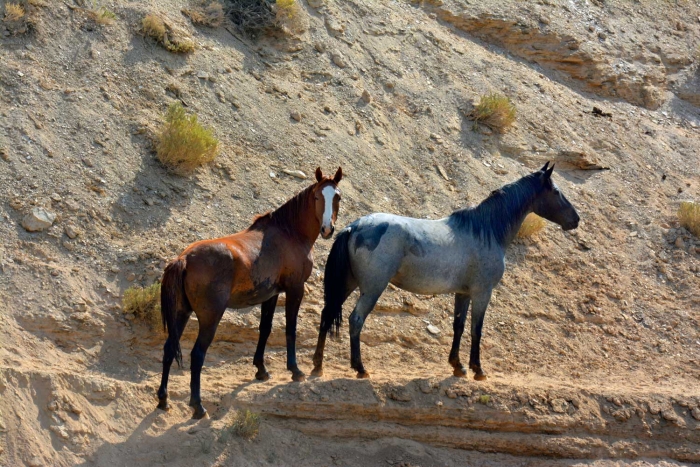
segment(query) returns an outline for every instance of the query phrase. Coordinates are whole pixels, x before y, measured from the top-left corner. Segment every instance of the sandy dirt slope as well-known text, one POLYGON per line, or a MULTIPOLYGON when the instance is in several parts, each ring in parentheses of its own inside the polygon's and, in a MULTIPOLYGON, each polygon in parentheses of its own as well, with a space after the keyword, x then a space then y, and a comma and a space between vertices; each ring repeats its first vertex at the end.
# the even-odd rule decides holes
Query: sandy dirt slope
MULTIPOLYGON (((116 1, 102 3, 117 15, 113 25, 98 25, 80 4, 69 1, 29 7, 30 28, 0 22, 0 433, 0 465, 424 465, 687 465, 700 462, 700 240, 677 225, 676 211, 681 200, 700 200, 698 64, 700 8, 695 2, 607 1, 479 2, 301 1, 303 32, 249 38, 229 24, 216 28, 195 27, 181 11, 186 1, 116 1), (172 380, 173 411, 154 412, 164 337, 121 311, 123 290, 159 280, 164 264, 192 241, 231 233, 247 226, 255 214, 274 208, 310 182, 285 175, 282 170, 345 170, 339 226, 375 210, 432 219, 484 199, 489 192, 541 166, 547 159, 558 163, 554 178, 582 216, 580 229, 565 233, 552 224, 534 238, 516 241, 507 254, 508 269, 487 313, 481 359, 490 379, 484 383, 453 378, 447 360, 452 333, 452 297, 417 296, 388 288, 363 330, 364 359, 373 379, 357 382, 348 366, 348 337, 328 344, 325 377, 293 384, 284 367, 284 319, 278 312, 267 352, 273 380, 255 384, 252 362, 260 308, 227 312, 204 365, 203 397, 212 419, 189 421, 188 371, 175 370, 172 380), (223 147, 218 160, 187 178, 170 174, 154 157, 151 140, 169 104, 178 99, 214 130, 223 147), (518 109, 516 125, 501 136, 464 118, 481 95, 492 92, 508 94, 518 109), (173 55, 138 33, 140 20, 153 11, 196 41, 194 54, 173 55), (261 435, 252 443, 230 434, 235 413, 246 408, 262 414, 261 435), (37 206, 57 214, 51 228, 31 234, 21 226, 24 216, 37 206), (437 336, 426 331, 428 323, 440 328, 437 336), (594 116, 594 106, 613 117, 594 116)), ((318 240, 315 267, 300 314, 298 344, 301 369, 309 372, 322 305, 322 271, 331 242, 318 240)), ((183 339, 186 369, 197 326, 194 317, 183 339)))

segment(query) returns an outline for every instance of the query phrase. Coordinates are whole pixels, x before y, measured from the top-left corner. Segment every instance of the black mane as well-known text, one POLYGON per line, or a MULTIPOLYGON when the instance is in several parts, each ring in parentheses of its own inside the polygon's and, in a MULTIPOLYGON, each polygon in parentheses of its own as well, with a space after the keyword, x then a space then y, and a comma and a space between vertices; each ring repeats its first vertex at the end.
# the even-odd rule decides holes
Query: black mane
POLYGON ((454 211, 449 217, 449 222, 454 226, 460 229, 467 229, 475 236, 491 244, 492 237, 500 246, 505 246, 505 242, 515 225, 522 217, 542 188, 542 183, 539 177, 539 173, 535 172, 492 192, 488 197, 477 206, 454 211))
POLYGON ((309 207, 309 194, 317 184, 312 184, 294 196, 274 211, 270 211, 255 218, 250 229, 257 229, 262 227, 265 222, 273 224, 282 230, 291 234, 294 230, 292 227, 298 222, 299 214, 309 207))

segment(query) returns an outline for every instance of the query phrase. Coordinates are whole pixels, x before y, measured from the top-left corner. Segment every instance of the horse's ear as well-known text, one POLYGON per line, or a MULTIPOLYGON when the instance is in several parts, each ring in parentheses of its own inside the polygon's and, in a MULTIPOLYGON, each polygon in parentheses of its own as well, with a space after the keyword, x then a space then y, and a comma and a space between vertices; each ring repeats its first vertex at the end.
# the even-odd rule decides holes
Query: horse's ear
POLYGON ((552 164, 552 165, 549 169, 545 171, 545 178, 551 178, 551 176, 553 172, 554 168, 554 164, 552 164))
POLYGON ((547 171, 549 165, 549 161, 547 161, 544 166, 540 169, 540 171, 545 172, 547 171))
POLYGON ((341 180, 343 175, 341 166, 339 167, 333 178, 333 180, 337 185, 341 180))
POLYGON ((323 175, 320 167, 317 167, 316 172, 315 170, 315 175, 317 182, 319 182, 323 179, 323 175))

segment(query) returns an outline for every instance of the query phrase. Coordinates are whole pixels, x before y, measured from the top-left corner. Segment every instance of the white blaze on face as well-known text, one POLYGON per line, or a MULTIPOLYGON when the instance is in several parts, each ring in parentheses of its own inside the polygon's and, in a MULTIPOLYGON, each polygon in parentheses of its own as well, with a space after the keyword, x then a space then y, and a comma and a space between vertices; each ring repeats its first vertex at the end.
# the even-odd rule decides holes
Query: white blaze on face
POLYGON ((336 189, 330 185, 323 188, 322 193, 324 197, 324 211, 321 225, 322 229, 330 229, 331 227, 333 208, 333 200, 336 193, 336 189))

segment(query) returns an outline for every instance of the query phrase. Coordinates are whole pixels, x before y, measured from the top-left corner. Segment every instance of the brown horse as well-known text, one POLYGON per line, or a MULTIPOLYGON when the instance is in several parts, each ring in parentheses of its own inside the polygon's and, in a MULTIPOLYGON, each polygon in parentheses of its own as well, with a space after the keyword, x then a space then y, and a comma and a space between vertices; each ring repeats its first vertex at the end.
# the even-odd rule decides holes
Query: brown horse
POLYGON ((304 284, 312 271, 313 263, 312 249, 319 233, 326 239, 332 236, 339 207, 340 195, 337 185, 342 177, 342 168, 338 169, 333 178, 324 176, 318 167, 315 174, 317 182, 302 191, 276 210, 257 217, 248 229, 230 236, 193 243, 166 266, 162 282, 161 297, 161 313, 168 335, 164 348, 163 369, 161 385, 158 391, 159 409, 168 409, 167 383, 171 364, 175 358, 181 367, 182 358, 179 340, 192 312, 196 314, 199 324, 199 332, 191 354, 191 397, 189 405, 195 408, 193 418, 203 418, 207 412, 201 404, 200 387, 200 376, 205 355, 226 308, 239 308, 261 304, 260 335, 253 363, 258 369, 255 379, 266 380, 270 377, 264 365, 264 349, 271 330, 273 317, 278 297, 282 291, 286 294, 286 314, 287 369, 291 371, 293 381, 302 381, 306 377, 297 366, 295 346, 297 315, 304 293, 304 284))

